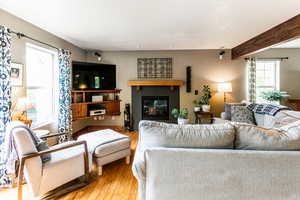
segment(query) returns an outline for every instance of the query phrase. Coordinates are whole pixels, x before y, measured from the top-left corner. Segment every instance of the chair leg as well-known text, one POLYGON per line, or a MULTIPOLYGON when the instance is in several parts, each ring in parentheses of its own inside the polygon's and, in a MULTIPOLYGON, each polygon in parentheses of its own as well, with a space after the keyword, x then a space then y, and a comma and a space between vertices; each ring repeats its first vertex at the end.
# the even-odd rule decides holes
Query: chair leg
POLYGON ((22 195, 23 179, 23 175, 24 161, 25 160, 21 159, 19 170, 18 177, 18 200, 22 200, 22 195))
POLYGON ((126 164, 128 164, 129 166, 130 162, 130 155, 128 156, 126 156, 125 160, 126 164))
POLYGON ((102 166, 98 166, 98 175, 101 176, 102 176, 102 169, 103 167, 102 166))

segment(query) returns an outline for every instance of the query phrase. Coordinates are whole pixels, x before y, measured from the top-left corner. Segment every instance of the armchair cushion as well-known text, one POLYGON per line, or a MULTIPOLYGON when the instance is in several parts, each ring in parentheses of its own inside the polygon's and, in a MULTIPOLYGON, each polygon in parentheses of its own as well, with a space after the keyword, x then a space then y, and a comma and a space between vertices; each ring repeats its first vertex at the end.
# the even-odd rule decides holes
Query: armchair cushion
MULTIPOLYGON (((81 176, 85 174, 83 161, 84 159, 84 149, 83 145, 79 145, 81 146, 76 146, 59 151, 50 154, 52 157, 50 161, 44 164, 43 169, 43 174, 40 186, 39 194, 43 194, 51 190, 55 189, 58 185, 62 185, 81 176)), ((53 146, 49 149, 61 147, 75 142, 76 141, 67 142, 53 146)))

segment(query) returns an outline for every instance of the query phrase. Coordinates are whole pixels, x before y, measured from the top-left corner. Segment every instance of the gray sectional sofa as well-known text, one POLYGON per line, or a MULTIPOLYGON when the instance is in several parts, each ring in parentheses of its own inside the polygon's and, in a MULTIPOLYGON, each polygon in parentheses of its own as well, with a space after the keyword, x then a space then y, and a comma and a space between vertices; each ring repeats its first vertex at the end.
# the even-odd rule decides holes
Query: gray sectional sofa
POLYGON ((210 125, 178 125, 147 121, 141 121, 139 127, 140 135, 132 170, 138 181, 140 200, 266 200, 300 200, 300 113, 293 111, 283 111, 278 113, 273 117, 255 115, 258 126, 241 123, 230 122, 224 120, 223 123, 210 125))

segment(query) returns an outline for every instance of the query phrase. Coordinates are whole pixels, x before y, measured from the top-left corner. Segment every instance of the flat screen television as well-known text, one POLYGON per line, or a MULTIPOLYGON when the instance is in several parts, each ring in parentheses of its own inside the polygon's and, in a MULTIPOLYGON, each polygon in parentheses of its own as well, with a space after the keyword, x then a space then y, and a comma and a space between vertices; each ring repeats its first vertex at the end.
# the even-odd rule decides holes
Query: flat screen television
POLYGON ((116 65, 106 64, 91 63, 79 62, 73 62, 72 64, 73 88, 75 90, 112 90, 116 89, 116 65))

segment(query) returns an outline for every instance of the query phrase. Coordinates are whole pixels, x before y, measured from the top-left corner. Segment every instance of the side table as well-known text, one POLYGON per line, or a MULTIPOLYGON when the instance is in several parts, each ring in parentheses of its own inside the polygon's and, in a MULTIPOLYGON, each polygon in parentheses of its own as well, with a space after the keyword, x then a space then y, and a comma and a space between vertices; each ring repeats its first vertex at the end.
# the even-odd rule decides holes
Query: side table
POLYGON ((195 124, 201 124, 203 119, 209 120, 210 124, 212 124, 214 119, 213 113, 211 112, 196 111, 195 113, 194 111, 195 117, 195 124))

